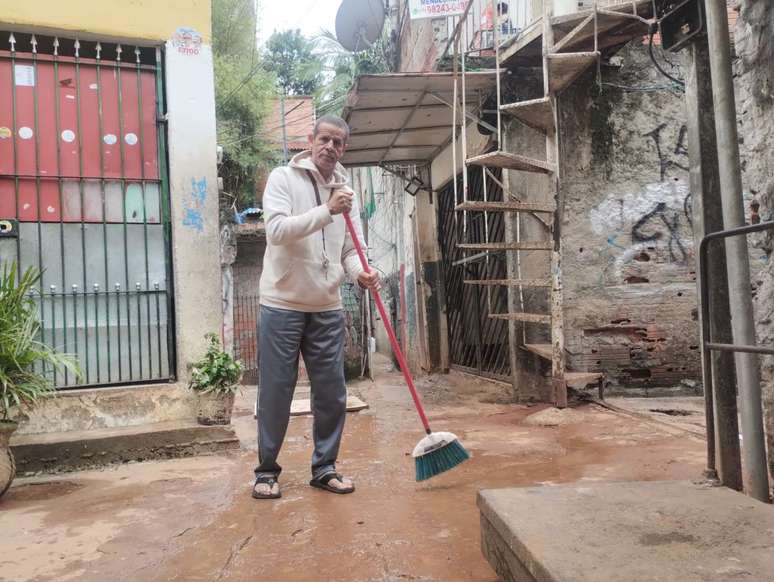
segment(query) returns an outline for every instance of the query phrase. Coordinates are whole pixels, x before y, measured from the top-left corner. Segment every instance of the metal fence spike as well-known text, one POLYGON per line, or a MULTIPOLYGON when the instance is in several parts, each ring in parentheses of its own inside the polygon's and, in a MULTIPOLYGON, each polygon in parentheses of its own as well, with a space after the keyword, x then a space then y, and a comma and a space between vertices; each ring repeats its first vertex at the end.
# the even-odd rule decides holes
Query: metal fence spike
POLYGON ((38 42, 35 35, 33 34, 31 38, 31 43, 33 55, 37 53, 37 48, 38 42))
POLYGON ((16 41, 15 37, 13 33, 10 33, 9 40, 9 42, 11 46, 11 51, 12 53, 15 52, 15 47, 16 41))
POLYGON ((123 51, 121 44, 118 44, 116 48, 117 59, 116 60, 120 62, 121 60, 121 55, 123 51))
POLYGON ((101 59, 101 55, 102 47, 100 42, 97 42, 96 47, 96 59, 99 60, 101 59))
POLYGON ((54 51, 53 52, 54 56, 58 56, 58 52, 60 44, 58 37, 54 37, 53 46, 54 51))
POLYGON ((80 43, 78 39, 76 39, 74 45, 75 53, 75 57, 78 58, 79 58, 80 54, 79 55, 80 49, 80 43))
POLYGON ((141 62, 140 58, 141 52, 139 47, 135 47, 136 62, 139 64, 141 62))

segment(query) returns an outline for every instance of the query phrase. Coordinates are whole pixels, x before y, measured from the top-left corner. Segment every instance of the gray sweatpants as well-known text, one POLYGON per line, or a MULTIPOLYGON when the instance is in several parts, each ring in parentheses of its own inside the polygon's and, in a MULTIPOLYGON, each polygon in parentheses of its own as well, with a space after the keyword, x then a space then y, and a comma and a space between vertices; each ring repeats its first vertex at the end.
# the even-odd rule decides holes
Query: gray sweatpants
POLYGON ((261 306, 259 328, 259 366, 258 433, 259 465, 255 470, 256 476, 278 476, 282 469, 277 460, 287 429, 291 404, 298 375, 299 352, 302 354, 311 383, 311 406, 314 418, 313 423, 314 452, 312 458, 312 477, 317 478, 334 470, 346 417, 346 390, 344 372, 344 353, 345 323, 343 310, 314 313, 307 313, 261 306))

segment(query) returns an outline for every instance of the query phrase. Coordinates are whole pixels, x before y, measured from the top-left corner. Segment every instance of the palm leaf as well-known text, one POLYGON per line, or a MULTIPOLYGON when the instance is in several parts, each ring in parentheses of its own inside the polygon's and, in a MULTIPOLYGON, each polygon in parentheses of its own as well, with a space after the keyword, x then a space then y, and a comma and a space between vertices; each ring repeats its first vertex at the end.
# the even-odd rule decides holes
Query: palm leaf
POLYGON ((4 265, 0 277, 0 418, 7 419, 12 407, 32 407, 42 398, 55 394, 55 388, 52 377, 54 370, 66 370, 80 378, 81 372, 74 356, 60 353, 40 341, 41 327, 34 297, 39 293, 37 287, 41 278, 41 272, 31 267, 20 275, 15 261, 4 265))

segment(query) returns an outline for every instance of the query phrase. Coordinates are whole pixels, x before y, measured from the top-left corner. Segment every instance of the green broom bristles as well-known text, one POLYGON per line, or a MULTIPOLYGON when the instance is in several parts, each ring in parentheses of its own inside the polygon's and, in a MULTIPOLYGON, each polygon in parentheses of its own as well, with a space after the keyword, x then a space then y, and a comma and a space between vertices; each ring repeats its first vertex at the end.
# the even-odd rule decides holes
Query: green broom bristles
POLYGON ((428 452, 420 456, 415 457, 416 481, 423 481, 449 470, 455 467, 471 457, 470 455, 459 441, 455 439, 444 446, 428 452))

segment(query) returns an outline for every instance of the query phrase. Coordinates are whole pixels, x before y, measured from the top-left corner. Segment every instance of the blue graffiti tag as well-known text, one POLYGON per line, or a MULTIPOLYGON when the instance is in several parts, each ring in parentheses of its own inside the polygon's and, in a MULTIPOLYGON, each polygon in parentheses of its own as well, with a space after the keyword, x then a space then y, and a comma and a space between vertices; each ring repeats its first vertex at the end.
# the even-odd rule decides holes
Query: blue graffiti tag
POLYGON ((204 228, 203 218, 201 214, 197 209, 187 208, 185 216, 182 223, 183 225, 194 229, 201 233, 203 232, 204 228))
POLYGON ((204 230, 204 222, 202 214, 202 210, 205 204, 207 196, 207 181, 205 177, 200 180, 192 179, 191 181, 192 189, 190 195, 190 200, 185 210, 185 215, 182 222, 184 226, 194 229, 201 234, 204 230))
POLYGON ((192 198, 197 202, 200 207, 204 205, 207 197, 207 181, 205 177, 199 180, 192 179, 192 198))

